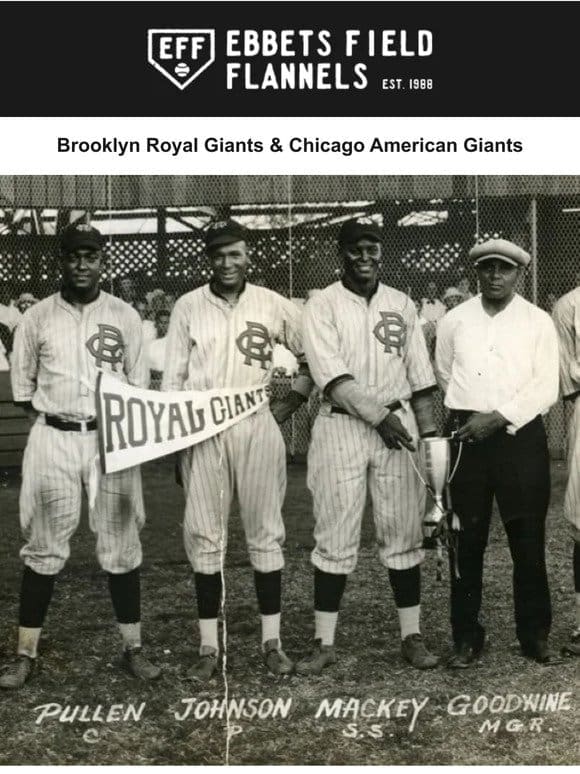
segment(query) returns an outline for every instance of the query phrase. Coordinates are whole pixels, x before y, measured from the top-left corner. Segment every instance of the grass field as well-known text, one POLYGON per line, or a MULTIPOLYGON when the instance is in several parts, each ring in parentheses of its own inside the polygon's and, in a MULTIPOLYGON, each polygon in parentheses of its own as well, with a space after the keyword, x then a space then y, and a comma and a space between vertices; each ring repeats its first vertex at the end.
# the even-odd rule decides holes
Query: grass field
MULTIPOLYGON (((370 518, 365 518, 359 564, 347 587, 338 633, 339 662, 317 678, 273 678, 266 673, 258 653, 259 624, 252 579, 238 516, 232 515, 227 563, 227 689, 230 699, 291 700, 287 716, 230 720, 229 763, 235 764, 579 764, 578 683, 577 661, 543 668, 522 658, 514 645, 510 559, 503 531, 495 518, 486 563, 484 615, 491 642, 479 665, 465 672, 451 673, 442 668, 425 673, 414 672, 401 661, 396 613, 384 571, 376 559, 370 518), (498 709, 509 695, 568 693, 554 712, 527 709, 495 714, 484 708, 484 698, 465 714, 451 714, 449 701, 462 694, 471 707, 478 697, 501 696, 493 706, 498 709), (365 705, 369 714, 382 701, 401 717, 353 718, 355 701, 342 706, 350 712, 346 718, 315 717, 322 700, 374 699, 365 705), (424 705, 410 730, 414 701, 424 705), (498 728, 480 729, 486 721, 499 721, 498 728)), ((41 671, 21 692, 0 694, 0 764, 218 764, 226 762, 226 719, 201 717, 212 701, 224 698, 225 686, 220 676, 201 692, 184 677, 198 644, 192 576, 181 542, 182 495, 173 482, 173 468, 164 462, 143 467, 148 519, 144 532, 143 617, 147 651, 163 668, 163 676, 157 684, 139 685, 118 669, 119 641, 104 578, 95 561, 93 539, 84 520, 72 544, 72 557, 58 581, 41 644, 41 671), (89 706, 69 723, 54 715, 39 723, 39 705, 89 706), (131 703, 136 711, 126 720, 120 720, 131 703), (179 721, 188 706, 194 710, 188 718, 179 721)), ((283 629, 285 649, 294 658, 304 653, 312 636, 312 570, 308 559, 312 543, 312 514, 303 465, 289 466, 289 487, 285 510, 287 534, 283 629)), ((20 572, 17 507, 18 479, 6 477, 0 490, 0 659, 4 661, 14 650, 20 572)), ((561 516, 564 473, 562 462, 553 463, 553 503, 548 519, 548 560, 554 610, 553 645, 558 650, 572 625, 571 543, 561 516)), ((449 654, 447 576, 438 584, 434 556, 430 555, 423 572, 423 629, 430 646, 444 657, 449 654)), ((460 710, 461 699, 450 704, 460 710)))

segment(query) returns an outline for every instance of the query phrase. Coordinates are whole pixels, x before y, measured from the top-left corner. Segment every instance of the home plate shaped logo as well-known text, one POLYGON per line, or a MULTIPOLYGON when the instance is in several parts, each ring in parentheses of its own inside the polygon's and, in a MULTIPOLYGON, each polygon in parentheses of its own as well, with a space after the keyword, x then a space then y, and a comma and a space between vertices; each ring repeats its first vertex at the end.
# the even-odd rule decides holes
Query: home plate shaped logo
POLYGON ((209 29, 148 29, 148 61, 177 87, 182 91, 206 69, 215 61, 215 30, 209 29))

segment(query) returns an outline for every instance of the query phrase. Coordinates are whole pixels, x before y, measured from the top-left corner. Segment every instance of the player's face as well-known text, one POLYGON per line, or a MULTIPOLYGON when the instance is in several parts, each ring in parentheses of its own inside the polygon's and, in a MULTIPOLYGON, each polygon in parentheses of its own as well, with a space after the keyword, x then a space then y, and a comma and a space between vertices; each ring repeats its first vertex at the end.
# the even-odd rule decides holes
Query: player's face
POLYGON ((71 290, 86 294, 97 289, 102 269, 102 263, 103 259, 101 251, 90 248, 78 248, 63 256, 61 262, 61 268, 64 286, 71 290))
POLYGON ((377 280, 378 266, 382 252, 381 244, 379 242, 365 238, 361 238, 355 243, 344 245, 342 249, 345 273, 353 280, 360 283, 373 283, 377 280))
POLYGON ((209 257, 212 270, 213 279, 218 285, 225 289, 235 290, 242 287, 246 274, 249 263, 249 258, 246 245, 244 241, 238 241, 238 242, 216 247, 211 250, 209 257))
POLYGON ((515 287, 519 274, 519 268, 499 259, 490 259, 480 263, 477 267, 477 272, 481 290, 483 297, 491 301, 500 301, 508 299, 512 297, 515 291, 515 287))

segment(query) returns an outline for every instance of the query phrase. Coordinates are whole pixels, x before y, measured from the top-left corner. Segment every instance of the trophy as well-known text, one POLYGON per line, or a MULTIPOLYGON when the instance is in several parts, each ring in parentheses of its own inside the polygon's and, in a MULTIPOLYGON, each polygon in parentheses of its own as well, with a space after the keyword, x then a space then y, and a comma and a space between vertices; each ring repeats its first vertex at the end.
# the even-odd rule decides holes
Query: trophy
POLYGON ((419 449, 420 457, 425 478, 424 483, 434 501, 433 505, 425 516, 423 524, 425 537, 428 543, 446 531, 446 516, 451 513, 451 505, 449 489, 450 475, 450 452, 449 439, 440 437, 428 437, 421 439, 419 449))

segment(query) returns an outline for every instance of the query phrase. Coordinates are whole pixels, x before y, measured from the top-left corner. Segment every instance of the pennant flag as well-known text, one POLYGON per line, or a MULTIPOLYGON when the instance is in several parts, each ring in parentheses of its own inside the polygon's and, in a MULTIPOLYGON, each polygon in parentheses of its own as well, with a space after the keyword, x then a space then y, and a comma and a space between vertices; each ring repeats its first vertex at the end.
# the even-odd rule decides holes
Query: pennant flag
POLYGON ((236 388, 221 388, 204 391, 163 392, 138 388, 121 382, 104 371, 98 375, 96 397, 99 439, 100 470, 105 474, 131 467, 202 442, 231 427, 259 410, 269 400, 265 385, 236 388))

